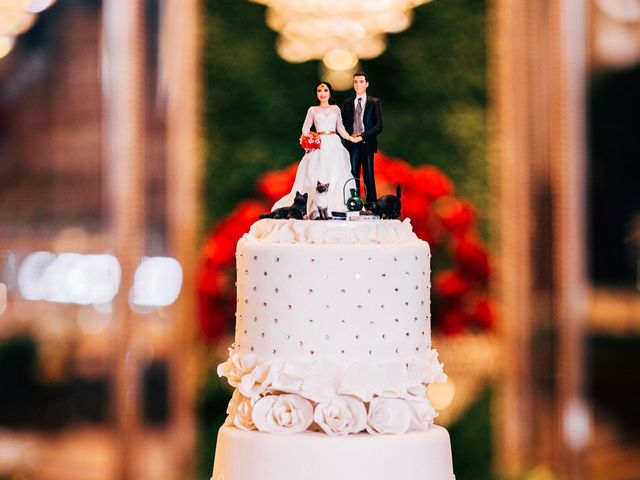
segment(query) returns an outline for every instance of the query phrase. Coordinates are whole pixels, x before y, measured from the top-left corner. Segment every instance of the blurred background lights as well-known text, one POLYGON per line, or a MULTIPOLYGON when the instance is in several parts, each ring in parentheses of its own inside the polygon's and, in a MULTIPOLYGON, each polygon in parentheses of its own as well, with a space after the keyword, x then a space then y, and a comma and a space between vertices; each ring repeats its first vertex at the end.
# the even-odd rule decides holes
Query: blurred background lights
POLYGON ((179 262, 173 258, 167 257, 144 257, 135 272, 134 279, 134 284, 130 296, 130 303, 134 306, 163 307, 172 304, 177 298, 181 290, 183 277, 182 268, 179 262))
POLYGON ((7 288, 5 284, 1 282, 0 283, 0 315, 1 315, 6 311, 7 305, 7 288))
POLYGON ((578 451, 586 447, 589 443, 591 430, 591 422, 589 410, 585 402, 580 399, 574 399, 568 402, 564 411, 563 426, 563 431, 567 445, 574 450, 578 451))
POLYGON ((29 255, 22 263, 18 271, 18 285, 21 296, 28 300, 42 300, 44 296, 43 288, 41 282, 46 267, 52 262, 56 256, 49 252, 36 252, 29 255))
POLYGON ((442 384, 434 383, 427 386, 427 396, 435 409, 438 410, 443 410, 450 406, 453 400, 455 393, 455 385, 451 378, 449 377, 446 383, 442 384))
POLYGON ((348 70, 354 67, 358 61, 358 57, 352 51, 344 49, 335 49, 326 53, 323 59, 324 64, 330 69, 335 70, 348 70))
POLYGON ((11 50, 14 44, 14 38, 6 35, 0 35, 0 58, 2 58, 8 54, 11 50))
POLYGON ((25 9, 29 12, 35 13, 39 13, 43 11, 49 7, 53 4, 55 0, 29 0, 25 9))
POLYGON ((102 333, 110 326, 112 317, 109 313, 102 313, 89 306, 84 306, 79 308, 77 315, 77 324, 79 329, 85 334, 89 335, 102 333))
POLYGON ((96 255, 83 255, 75 253, 63 253, 56 256, 49 252, 37 252, 28 256, 23 262, 19 269, 18 276, 18 284, 21 295, 28 300, 45 300, 53 302, 83 304, 103 304, 111 301, 119 290, 121 272, 119 263, 115 257, 106 254, 96 255))

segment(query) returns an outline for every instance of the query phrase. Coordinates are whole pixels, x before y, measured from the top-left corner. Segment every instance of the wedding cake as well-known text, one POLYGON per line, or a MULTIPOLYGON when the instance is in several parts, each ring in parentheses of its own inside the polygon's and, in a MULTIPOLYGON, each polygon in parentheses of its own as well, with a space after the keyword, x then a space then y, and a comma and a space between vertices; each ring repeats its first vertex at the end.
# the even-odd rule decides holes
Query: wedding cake
POLYGON ((432 423, 437 414, 426 397, 426 385, 447 380, 430 342, 430 246, 415 236, 409 220, 363 221, 262 220, 257 221, 238 243, 236 253, 237 275, 237 304, 235 342, 229 349, 229 357, 217 370, 235 389, 227 410, 228 418, 218 435, 212 480, 325 480, 329 479, 370 480, 454 480, 449 435, 445 429, 432 423))

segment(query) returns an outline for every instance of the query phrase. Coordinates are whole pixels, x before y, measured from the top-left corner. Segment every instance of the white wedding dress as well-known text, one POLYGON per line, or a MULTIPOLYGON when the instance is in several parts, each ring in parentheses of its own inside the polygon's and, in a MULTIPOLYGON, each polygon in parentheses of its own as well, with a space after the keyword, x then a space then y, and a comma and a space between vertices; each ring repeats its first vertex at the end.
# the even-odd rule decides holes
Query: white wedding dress
POLYGON ((308 192, 308 212, 313 199, 317 182, 329 183, 328 197, 329 215, 333 211, 347 212, 345 202, 349 197, 349 188, 355 188, 355 182, 352 176, 349 154, 341 142, 340 137, 345 138, 349 136, 343 125, 339 107, 333 105, 328 108, 313 106, 309 108, 302 129, 303 134, 308 133, 313 123, 317 132, 338 132, 330 134, 321 134, 321 147, 305 154, 300 161, 293 186, 291 192, 283 197, 274 204, 272 211, 278 208, 290 206, 293 202, 297 191, 303 194, 308 192))

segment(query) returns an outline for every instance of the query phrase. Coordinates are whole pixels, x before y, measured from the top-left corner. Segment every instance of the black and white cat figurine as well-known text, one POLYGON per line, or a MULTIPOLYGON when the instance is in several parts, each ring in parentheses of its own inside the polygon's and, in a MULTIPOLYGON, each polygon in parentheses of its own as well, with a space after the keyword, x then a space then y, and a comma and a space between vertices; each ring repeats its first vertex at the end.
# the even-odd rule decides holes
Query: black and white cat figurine
POLYGON ((308 194, 306 193, 302 194, 296 190, 296 195, 293 203, 291 206, 278 208, 267 214, 260 215, 261 219, 267 218, 276 219, 302 219, 306 217, 307 213, 307 206, 308 194))
POLYGON ((309 218, 312 220, 326 220, 330 219, 328 212, 328 197, 329 183, 323 184, 318 180, 316 187, 309 214, 309 218))
POLYGON ((385 195, 379 198, 376 202, 372 202, 369 207, 373 214, 377 215, 382 219, 396 219, 400 217, 401 213, 401 189, 400 185, 397 185, 396 190, 396 195, 385 195))

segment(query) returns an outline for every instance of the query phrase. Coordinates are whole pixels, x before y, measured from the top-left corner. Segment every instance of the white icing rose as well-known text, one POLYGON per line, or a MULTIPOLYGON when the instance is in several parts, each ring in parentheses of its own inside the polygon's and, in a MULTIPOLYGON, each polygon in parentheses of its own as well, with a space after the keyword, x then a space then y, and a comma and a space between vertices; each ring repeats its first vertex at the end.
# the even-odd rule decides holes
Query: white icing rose
POLYGON ((228 416, 225 422, 225 425, 234 425, 238 428, 245 430, 255 430, 255 425, 252 419, 252 412, 256 399, 249 398, 244 396, 237 390, 235 390, 226 410, 228 416))
POLYGON ((356 433, 365 429, 367 421, 367 413, 363 402, 349 396, 337 396, 327 402, 320 403, 316 406, 314 414, 314 421, 321 427, 323 431, 330 435, 335 434, 345 435, 351 433, 356 433))
POLYGON ((253 408, 252 419, 257 429, 263 432, 276 433, 297 433, 305 431, 311 424, 313 420, 313 408, 311 403, 307 400, 295 394, 284 394, 282 395, 269 395, 262 398, 257 401, 253 408))
POLYGON ((446 383, 447 379, 447 376, 444 372, 444 365, 438 361, 438 354, 436 350, 432 349, 427 354, 426 358, 420 359, 413 359, 408 364, 408 370, 409 384, 412 386, 422 383, 426 384, 433 383, 446 383))
POLYGON ((370 402, 366 428, 369 433, 374 434, 402 434, 408 431, 411 422, 412 415, 410 405, 404 399, 397 399, 376 397, 370 402))
POLYGON ((272 360, 270 361, 258 363, 250 373, 243 375, 237 388, 244 396, 252 398, 256 397, 265 392, 271 385, 273 381, 277 377, 282 366, 282 360, 272 360))
POLYGON ((247 354, 237 353, 231 348, 229 350, 229 358, 224 362, 218 365, 217 370, 217 374, 221 377, 223 376, 227 378, 228 382, 231 386, 236 387, 240 382, 242 377, 252 372, 260 362, 260 358, 258 355, 251 353, 247 354))
POLYGON ((438 414, 426 396, 426 391, 418 395, 409 395, 406 400, 411 408, 411 418, 410 429, 415 430, 426 430, 433 424, 434 418, 438 416, 438 414))

